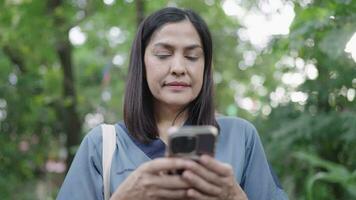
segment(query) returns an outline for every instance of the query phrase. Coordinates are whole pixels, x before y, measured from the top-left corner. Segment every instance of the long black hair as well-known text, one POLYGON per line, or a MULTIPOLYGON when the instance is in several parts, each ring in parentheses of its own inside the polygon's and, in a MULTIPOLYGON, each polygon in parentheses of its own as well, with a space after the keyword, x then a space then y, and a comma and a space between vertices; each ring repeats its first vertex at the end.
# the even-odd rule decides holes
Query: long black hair
POLYGON ((144 58, 145 51, 153 33, 165 24, 179 22, 186 20, 190 21, 198 33, 200 37, 203 47, 205 61, 204 66, 203 84, 200 92, 196 99, 191 102, 184 108, 188 110, 188 118, 185 124, 196 125, 212 125, 219 128, 215 118, 215 112, 213 100, 212 53, 213 49, 211 35, 207 26, 203 19, 192 10, 169 7, 155 12, 142 21, 138 28, 138 30, 132 45, 124 101, 124 121, 131 135, 140 141, 146 143, 158 137, 158 130, 154 116, 153 101, 153 96, 149 89, 146 77, 144 58))

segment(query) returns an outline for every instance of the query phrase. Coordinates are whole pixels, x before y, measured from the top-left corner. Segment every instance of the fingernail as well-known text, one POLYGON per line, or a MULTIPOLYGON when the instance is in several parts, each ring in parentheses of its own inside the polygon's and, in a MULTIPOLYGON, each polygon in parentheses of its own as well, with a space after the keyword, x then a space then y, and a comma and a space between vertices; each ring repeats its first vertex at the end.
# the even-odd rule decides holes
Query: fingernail
POLYGON ((207 155, 203 155, 200 157, 201 161, 206 162, 207 162, 209 158, 208 157, 207 155))
POLYGON ((193 197, 195 192, 194 191, 193 189, 188 189, 187 194, 189 197, 193 197))

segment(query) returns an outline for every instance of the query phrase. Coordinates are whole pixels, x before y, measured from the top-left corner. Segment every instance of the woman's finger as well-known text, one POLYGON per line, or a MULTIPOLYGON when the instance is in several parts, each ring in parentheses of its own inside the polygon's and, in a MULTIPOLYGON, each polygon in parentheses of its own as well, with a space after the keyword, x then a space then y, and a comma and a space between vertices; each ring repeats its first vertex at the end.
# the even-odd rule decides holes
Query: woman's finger
POLYGON ((178 175, 164 175, 154 176, 154 175, 150 177, 150 183, 158 188, 171 189, 186 189, 190 187, 191 187, 189 183, 182 178, 182 176, 178 175))
POLYGON ((192 187, 206 194, 216 196, 220 194, 221 192, 221 188, 215 185, 208 182, 201 177, 188 170, 185 170, 182 175, 183 179, 187 181, 192 187))
POLYGON ((217 186, 219 186, 222 184, 223 184, 221 177, 216 173, 212 171, 211 171, 207 168, 201 164, 194 162, 188 166, 188 170, 191 170, 194 174, 198 175, 207 181, 217 186))
POLYGON ((186 199, 187 195, 187 190, 183 189, 176 190, 172 190, 159 188, 154 190, 153 190, 149 192, 148 196, 151 197, 155 197, 161 199, 186 199))
POLYGON ((157 159, 150 161, 152 162, 146 162, 139 168, 145 172, 153 174, 158 174, 162 172, 163 171, 175 170, 182 169, 186 169, 189 164, 191 161, 179 158, 157 158, 157 159))
POLYGON ((187 197, 191 199, 198 200, 217 200, 217 198, 215 197, 209 196, 202 193, 194 189, 189 189, 187 192, 187 197))
POLYGON ((215 159, 210 156, 206 155, 202 155, 199 159, 199 163, 208 169, 217 174, 221 176, 227 177, 233 175, 233 170, 231 166, 227 164, 221 162, 215 159))

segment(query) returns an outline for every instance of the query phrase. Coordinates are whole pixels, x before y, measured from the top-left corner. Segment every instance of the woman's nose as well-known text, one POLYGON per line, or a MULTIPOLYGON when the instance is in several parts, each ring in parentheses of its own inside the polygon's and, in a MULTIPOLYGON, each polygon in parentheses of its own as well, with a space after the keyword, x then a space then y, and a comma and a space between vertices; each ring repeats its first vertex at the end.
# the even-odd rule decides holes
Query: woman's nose
POLYGON ((172 61, 171 65, 170 69, 171 67, 171 73, 175 75, 182 75, 186 73, 186 68, 184 58, 184 56, 176 55, 172 61))

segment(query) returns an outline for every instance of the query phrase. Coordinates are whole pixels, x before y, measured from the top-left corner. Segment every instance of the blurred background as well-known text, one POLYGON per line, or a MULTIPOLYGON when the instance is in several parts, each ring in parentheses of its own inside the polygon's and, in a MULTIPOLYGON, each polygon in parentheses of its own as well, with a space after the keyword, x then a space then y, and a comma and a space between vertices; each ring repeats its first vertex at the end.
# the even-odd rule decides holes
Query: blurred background
POLYGON ((0 199, 55 199, 67 169, 83 136, 92 128, 103 122, 114 123, 122 119, 122 103, 128 64, 129 50, 138 24, 145 16, 162 7, 173 6, 190 8, 198 12, 208 23, 214 39, 214 78, 216 89, 217 111, 221 114, 245 118, 253 122, 258 128, 268 157, 290 199, 356 199, 356 105, 355 101, 356 83, 356 0, 348 0, 168 0, 1 0, 0 7, 0 199))

